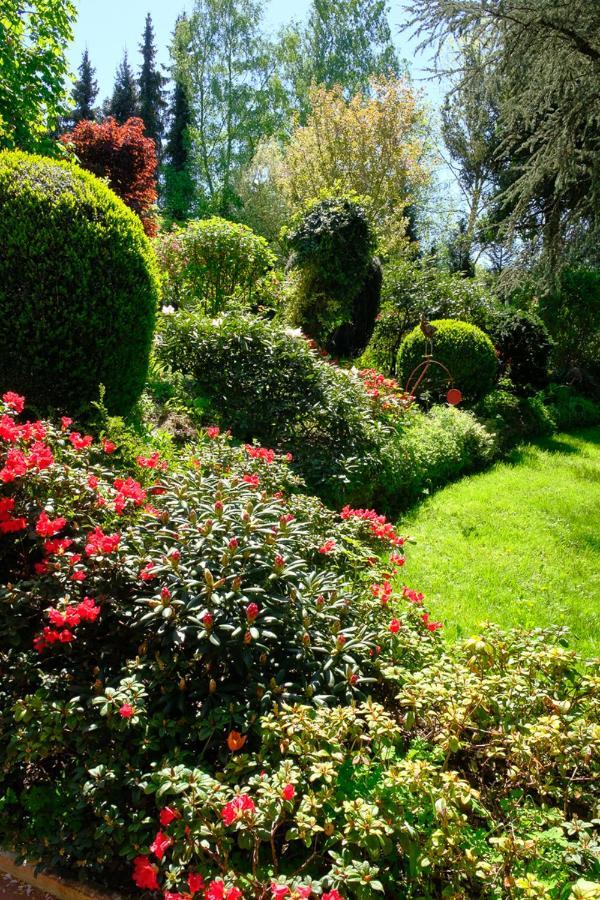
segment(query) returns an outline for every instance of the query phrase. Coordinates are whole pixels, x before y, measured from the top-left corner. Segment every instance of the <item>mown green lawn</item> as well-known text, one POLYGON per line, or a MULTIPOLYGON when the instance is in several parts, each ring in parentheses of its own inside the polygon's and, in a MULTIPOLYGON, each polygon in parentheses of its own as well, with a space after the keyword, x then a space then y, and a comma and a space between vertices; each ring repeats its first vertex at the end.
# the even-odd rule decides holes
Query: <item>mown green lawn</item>
POLYGON ((424 592, 434 617, 444 621, 449 639, 476 633, 486 620, 505 626, 542 626, 557 624, 570 626, 573 645, 586 655, 600 655, 600 427, 555 436, 515 450, 510 458, 487 472, 471 476, 445 488, 402 517, 399 527, 418 541, 407 549, 407 563, 402 575, 408 585, 424 592))

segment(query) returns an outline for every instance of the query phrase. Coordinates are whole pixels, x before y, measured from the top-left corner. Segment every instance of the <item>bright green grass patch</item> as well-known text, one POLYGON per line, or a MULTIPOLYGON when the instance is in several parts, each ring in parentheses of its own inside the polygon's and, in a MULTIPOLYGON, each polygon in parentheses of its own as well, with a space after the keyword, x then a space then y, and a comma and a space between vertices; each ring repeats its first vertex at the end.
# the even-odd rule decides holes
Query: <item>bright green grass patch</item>
POLYGON ((600 427, 571 434, 562 434, 516 449, 507 460, 485 473, 469 476, 439 492, 402 517, 399 527, 418 541, 408 549, 407 568, 402 572, 409 586, 424 592, 433 616, 444 621, 449 639, 478 632, 480 624, 490 621, 505 627, 563 625, 570 627, 573 646, 588 655, 600 655, 600 427))

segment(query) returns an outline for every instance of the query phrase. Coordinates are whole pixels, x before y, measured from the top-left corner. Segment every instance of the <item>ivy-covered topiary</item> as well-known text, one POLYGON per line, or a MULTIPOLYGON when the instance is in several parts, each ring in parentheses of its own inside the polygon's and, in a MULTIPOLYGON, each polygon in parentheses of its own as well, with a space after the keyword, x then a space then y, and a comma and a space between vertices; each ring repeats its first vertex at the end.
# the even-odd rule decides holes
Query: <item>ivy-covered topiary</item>
POLYGON ((500 365, 503 373, 508 375, 518 390, 542 388, 547 383, 549 360, 552 344, 547 328, 535 314, 514 308, 505 308, 490 315, 486 323, 486 329, 500 355, 500 365))
POLYGON ((99 384, 105 385, 105 403, 110 413, 125 414, 140 396, 145 381, 158 297, 158 276, 154 255, 138 218, 96 177, 68 164, 18 152, 0 153, 0 344, 0 389, 14 388, 25 393, 33 406, 75 412, 99 398, 99 384))
POLYGON ((375 245, 375 237, 365 209, 357 200, 344 197, 320 199, 311 205, 288 236, 288 245, 291 251, 287 269, 294 273, 288 299, 290 319, 308 335, 332 352, 349 356, 359 355, 365 348, 372 333, 380 304, 381 284, 381 266, 372 256, 375 245))
MULTIPOLYGON (((460 390, 465 400, 474 401, 484 396, 493 388, 498 372, 498 362, 495 349, 488 336, 480 329, 468 323, 450 319, 442 319, 431 322, 436 329, 431 340, 426 338, 419 325, 409 333, 402 343, 398 357, 398 370, 404 383, 428 352, 433 352, 433 358, 448 368, 454 386, 460 390)), ((449 385, 446 373, 433 363, 419 388, 422 393, 428 392, 436 398, 445 397, 449 385)))

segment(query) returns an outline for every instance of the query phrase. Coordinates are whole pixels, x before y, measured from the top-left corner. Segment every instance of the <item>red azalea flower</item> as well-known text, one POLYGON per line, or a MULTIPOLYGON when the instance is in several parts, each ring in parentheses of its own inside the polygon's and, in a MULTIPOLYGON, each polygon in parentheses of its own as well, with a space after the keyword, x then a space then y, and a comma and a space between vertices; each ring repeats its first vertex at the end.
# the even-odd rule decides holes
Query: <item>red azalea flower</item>
POLYGON ((58 517, 53 520, 50 519, 45 511, 42 511, 36 524, 36 531, 40 536, 49 537, 62 530, 67 524, 66 519, 62 517, 58 517))
POLYGON ((76 607, 76 611, 82 621, 93 622, 97 619, 100 614, 101 610, 95 603, 94 600, 86 596, 76 607))
POLYGON ((139 888, 152 891, 159 890, 159 885, 157 879, 158 866, 151 863, 149 857, 145 856, 140 856, 134 859, 134 870, 132 875, 132 879, 139 888))
POLYGON ((321 898, 321 900, 344 900, 343 896, 334 888, 332 891, 324 893, 321 898))
POLYGON ((157 833, 153 842, 150 846, 150 849, 159 860, 163 858, 165 851, 173 844, 173 840, 170 836, 159 830, 157 833))
POLYGON ((292 892, 289 886, 285 885, 279 885, 275 883, 271 883, 271 896, 272 900, 283 900, 287 897, 291 895, 292 892))
POLYGON ((246 794, 239 794, 231 801, 224 806, 221 812, 222 819, 225 825, 229 826, 243 818, 254 813, 256 809, 255 805, 251 798, 246 794))
POLYGON ((242 477, 243 482, 251 486, 256 488, 259 486, 260 482, 259 476, 256 474, 244 474, 242 477))
POLYGON ((401 626, 401 622, 395 618, 390 621, 389 627, 389 631, 393 634, 397 634, 399 631, 401 626))
POLYGON ((239 543, 237 538, 234 537, 229 540, 228 545, 229 549, 235 549, 238 547, 239 543))
POLYGON ((93 437, 88 435, 89 436, 82 437, 80 433, 74 432, 69 435, 69 440, 75 450, 79 451, 84 449, 90 446, 93 441, 93 437))
POLYGON ((175 820, 181 818, 179 811, 170 807, 165 807, 160 811, 159 818, 160 824, 165 827, 175 820))
POLYGON ((25 403, 25 398, 11 391, 9 391, 3 394, 2 399, 7 406, 12 409, 18 414, 19 414, 23 411, 25 403))
POLYGON ((291 783, 287 783, 284 787, 282 791, 282 796, 285 801, 290 801, 294 798, 295 794, 295 787, 291 783))
POLYGON ((275 460, 275 451, 260 447, 255 447, 246 443, 245 448, 247 455, 251 458, 264 460, 269 465, 275 460))
POLYGON ((434 632, 444 627, 442 622, 434 622, 429 620, 429 613, 424 613, 422 617, 422 621, 428 631, 434 632))
POLYGON ((402 567, 406 561, 405 557, 394 551, 390 556, 390 563, 397 566, 402 567))
POLYGON ((202 617, 202 622, 205 628, 208 629, 212 628, 214 622, 214 618, 211 613, 207 613, 202 617))
POLYGON ((128 703, 124 703, 119 710, 119 714, 122 718, 126 719, 130 719, 134 714, 134 710, 133 706, 128 703))
POLYGON ((87 480, 88 488, 89 486, 92 490, 96 490, 98 488, 99 480, 95 475, 89 475, 87 480))
POLYGON ((109 440, 105 438, 102 441, 102 448, 105 453, 110 455, 115 452, 117 448, 116 444, 109 440))
POLYGON ((120 542, 120 535, 116 533, 112 535, 105 535, 98 526, 88 536, 85 551, 88 556, 108 554, 117 550, 120 542))
POLYGON ((324 544, 319 548, 319 553, 324 555, 331 553, 335 549, 336 543, 335 539, 330 539, 326 540, 324 544))
POLYGON ((215 439, 220 433, 220 428, 217 426, 210 426, 205 429, 207 436, 211 439, 215 439))
POLYGON ((204 890, 205 886, 204 880, 200 874, 196 873, 189 873, 187 880, 188 886, 192 895, 202 890, 204 890))
POLYGON ((65 431, 72 425, 73 421, 71 418, 64 416, 62 417, 61 418, 61 431, 65 431))
POLYGON ((149 581, 154 579, 157 577, 154 571, 154 565, 152 562, 148 562, 140 571, 139 574, 139 578, 143 581, 149 581))
POLYGON ((163 900, 186 900, 186 895, 176 892, 172 892, 165 891, 163 894, 163 900))

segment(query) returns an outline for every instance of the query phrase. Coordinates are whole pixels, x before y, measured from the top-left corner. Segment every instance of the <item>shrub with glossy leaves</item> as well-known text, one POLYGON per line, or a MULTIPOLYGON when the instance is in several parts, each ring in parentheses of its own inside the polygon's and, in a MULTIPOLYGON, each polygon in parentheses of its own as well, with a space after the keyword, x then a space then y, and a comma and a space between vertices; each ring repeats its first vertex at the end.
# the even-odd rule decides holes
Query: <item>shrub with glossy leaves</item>
POLYGON ((317 353, 302 336, 255 317, 226 315, 214 322, 198 314, 181 313, 166 318, 160 335, 158 352, 165 362, 194 379, 195 389, 210 401, 212 414, 242 440, 256 439, 265 444, 291 453, 308 483, 337 502, 342 494, 352 500, 352 484, 356 483, 358 491, 364 491, 378 477, 379 429, 372 416, 369 400, 362 386, 353 375, 330 364, 317 353))
POLYGON ((213 315, 223 310, 229 300, 247 308, 271 300, 274 289, 273 272, 276 260, 265 239, 255 234, 249 227, 217 217, 190 222, 185 228, 177 228, 160 236, 155 244, 162 271, 165 302, 176 307, 196 307, 208 315, 213 315))
POLYGON ((33 406, 75 411, 98 399, 100 383, 106 387, 105 401, 110 413, 126 414, 141 394, 144 385, 158 299, 158 277, 153 253, 138 218, 100 180, 78 168, 24 153, 0 153, 0 339, 3 349, 0 359, 0 390, 15 389, 26 394, 33 406))
MULTIPOLYGON (((466 401, 473 401, 483 396, 492 389, 498 375, 498 362, 495 350, 489 338, 481 329, 467 323, 449 319, 431 321, 436 330, 431 341, 426 338, 419 326, 412 330, 402 342, 398 357, 398 371, 404 384, 415 368, 421 363, 428 352, 432 352, 433 359, 443 364, 448 370, 453 381, 453 386, 459 389, 466 401)), ((449 386, 447 373, 432 364, 419 389, 419 393, 429 392, 435 398, 444 398, 449 386)))

